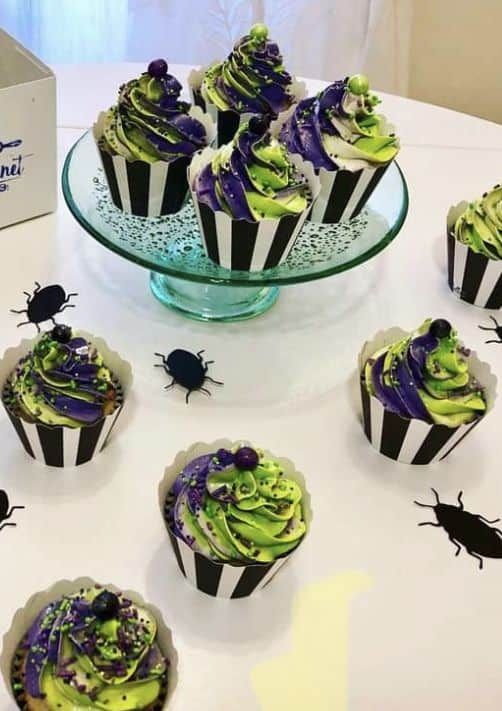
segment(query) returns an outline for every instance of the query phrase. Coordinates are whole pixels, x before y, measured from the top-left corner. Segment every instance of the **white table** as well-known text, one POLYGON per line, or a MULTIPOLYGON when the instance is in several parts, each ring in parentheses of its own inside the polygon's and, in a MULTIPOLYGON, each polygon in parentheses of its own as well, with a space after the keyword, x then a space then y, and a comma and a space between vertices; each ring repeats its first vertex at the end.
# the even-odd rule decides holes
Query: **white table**
MULTIPOLYGON (((416 527, 429 513, 414 506, 413 499, 431 502, 430 486, 436 486, 443 500, 452 502, 463 488, 466 508, 492 518, 502 514, 500 412, 498 408, 449 460, 426 469, 394 464, 377 454, 366 441, 359 423, 355 358, 364 339, 390 324, 412 329, 428 316, 448 318, 502 379, 502 349, 486 345, 478 326, 488 315, 453 298, 446 285, 444 223, 449 204, 478 195, 501 178, 502 126, 409 100, 386 95, 383 107, 403 138, 399 161, 409 183, 410 213, 400 236, 383 254, 357 270, 314 283, 283 289, 277 305, 261 318, 238 324, 205 324, 188 321, 161 306, 148 292, 148 272, 106 251, 79 228, 60 199, 59 213, 3 230, 3 278, 0 286, 1 350, 19 341, 21 335, 8 309, 20 305, 35 279, 44 284, 57 282, 80 294, 70 322, 104 337, 133 364, 135 383, 119 437, 91 465, 64 471, 43 468, 25 457, 5 415, 0 415, 1 483, 13 503, 27 506, 13 518, 19 526, 0 533, 3 590, 0 629, 7 630, 13 613, 33 593, 59 579, 88 575, 134 589, 160 607, 173 630, 180 658, 180 680, 172 708, 178 711, 275 711, 304 709, 304 688, 315 711, 444 711, 499 711, 502 696, 500 600, 502 561, 486 560, 483 572, 465 552, 457 558, 443 530, 416 527), (259 597, 240 601, 213 600, 190 588, 178 572, 157 506, 156 489, 164 468, 179 450, 198 440, 211 441, 221 436, 244 437, 294 460, 307 479, 315 513, 311 531, 296 559, 259 597), (153 369, 153 352, 176 348, 202 349, 214 360, 213 375, 226 381, 210 400, 196 394, 187 408, 182 391, 165 392, 163 372, 153 369), (273 661, 291 651, 293 623, 292 602, 298 592, 318 583, 305 606, 310 634, 298 642, 284 678, 273 661), (269 660, 271 676, 258 676, 269 692, 257 699, 250 671, 269 660), (286 677, 291 694, 277 695, 286 677)), ((140 65, 58 67, 60 161, 80 134, 114 98, 118 84, 144 70, 140 65)), ((13 709, 4 689, 0 689, 0 710, 13 709)), ((189 67, 172 67, 183 80, 189 67)))

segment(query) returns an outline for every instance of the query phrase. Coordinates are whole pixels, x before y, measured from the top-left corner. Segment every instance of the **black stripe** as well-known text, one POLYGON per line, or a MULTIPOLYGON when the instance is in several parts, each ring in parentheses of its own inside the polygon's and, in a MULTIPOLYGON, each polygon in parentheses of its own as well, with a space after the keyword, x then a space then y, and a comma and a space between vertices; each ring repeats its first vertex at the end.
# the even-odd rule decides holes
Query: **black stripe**
POLYGON ((301 215, 288 215, 280 219, 267 258, 265 262, 264 269, 272 268, 278 265, 283 257, 286 249, 293 233, 300 219, 301 215))
POLYGON ((337 171, 335 177, 327 202, 324 214, 320 217, 319 221, 326 223, 334 223, 339 222, 351 196, 355 189, 363 171, 361 170, 353 172, 341 169, 337 171))
POLYGON ((350 215, 350 219, 351 219, 357 216, 365 206, 369 199, 371 195, 375 189, 385 173, 390 164, 380 167, 375 170, 373 175, 363 193, 355 208, 350 215))
POLYGON ((447 235, 447 253, 448 275, 448 283, 451 290, 454 291, 454 285, 453 281, 454 277, 455 251, 455 244, 456 240, 452 234, 448 232, 447 235))
POLYGON ((216 233, 216 221, 214 211, 209 206, 204 203, 198 202, 202 225, 203 237, 208 255, 210 259, 220 265, 220 258, 218 248, 218 243, 216 233))
POLYGON ((150 164, 139 160, 133 162, 125 161, 126 167, 131 209, 132 214, 140 216, 148 216, 149 189, 150 171, 150 164))
POLYGON ((442 448, 455 433, 457 428, 448 427, 444 425, 433 425, 419 449, 415 455, 411 463, 414 464, 429 464, 432 460, 442 448))
POLYGON ((186 577, 186 573, 181 555, 177 538, 172 532, 168 529, 169 536, 171 545, 173 549, 178 565, 183 575, 186 577))
POLYGON ((178 212, 182 206, 188 191, 188 185, 187 168, 190 162, 189 158, 181 157, 169 163, 161 209, 161 215, 172 214, 178 212))
POLYGON ((447 457, 463 440, 479 423, 483 418, 479 417, 473 424, 454 444, 441 458, 440 462, 441 461, 447 457))
POLYGON ((196 585, 199 590, 213 596, 217 595, 218 588, 223 568, 222 564, 217 563, 210 560, 196 551, 194 554, 195 561, 196 581, 196 585))
POLYGON ((231 245, 231 267, 235 270, 244 270, 249 271, 253 257, 256 241, 259 226, 259 222, 250 222, 246 220, 232 220, 231 245))
POLYGON ((120 209, 123 209, 119 188, 112 157, 110 154, 105 151, 99 150, 108 185, 113 203, 120 209))
POLYGON ((32 449, 30 443, 23 426, 21 418, 15 416, 6 408, 7 413, 27 453, 32 457, 35 457, 32 449))
POLYGON ((51 427, 42 425, 36 425, 41 446, 44 456, 45 463, 50 466, 61 467, 64 465, 63 449, 63 426, 55 426, 51 427))
POLYGON ((403 418, 396 414, 384 409, 383 416, 382 435, 380 447, 380 452, 392 459, 396 460, 402 447, 406 434, 410 424, 410 420, 403 418))
POLYGON ((80 428, 80 434, 76 461, 76 465, 79 465, 89 461, 93 456, 95 451, 96 445, 104 425, 105 418, 102 418, 100 421, 93 425, 80 428))
POLYGON ((232 110, 226 111, 217 111, 217 143, 218 147, 229 142, 233 139, 240 124, 240 114, 232 110))
POLYGON ((101 448, 102 449, 104 449, 108 442, 112 431, 114 428, 118 419, 123 408, 122 404, 113 414, 106 416, 109 417, 114 417, 114 419, 110 428, 108 432, 101 448))
POLYGON ((370 396, 362 376, 361 374, 360 383, 361 395, 363 415, 363 424, 365 433, 369 441, 371 442, 371 411, 370 396))
POLYGON ((231 598, 240 598, 248 596, 253 592, 261 581, 272 567, 274 563, 269 564, 245 566, 242 574, 237 584, 232 593, 231 598))
POLYGON ((469 303, 474 303, 488 263, 488 259, 484 256, 476 253, 469 249, 468 250, 461 290, 461 298, 469 303))
POLYGON ((498 280, 487 301, 485 308, 490 309, 498 309, 502 307, 502 273, 498 280))

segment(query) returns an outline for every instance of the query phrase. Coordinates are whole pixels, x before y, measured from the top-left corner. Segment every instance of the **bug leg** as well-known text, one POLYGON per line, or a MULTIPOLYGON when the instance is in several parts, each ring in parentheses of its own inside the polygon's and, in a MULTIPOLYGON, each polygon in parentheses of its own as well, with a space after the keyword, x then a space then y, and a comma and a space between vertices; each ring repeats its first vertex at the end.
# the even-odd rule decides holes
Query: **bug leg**
POLYGON ((435 508, 434 506, 422 503, 415 500, 414 502, 417 506, 425 508, 430 508, 434 509, 435 508))
POLYGON ((211 377, 206 375, 205 380, 207 380, 215 384, 219 385, 223 385, 225 384, 221 381, 217 381, 211 377))
POLYGON ((32 322, 29 321, 24 321, 26 322, 22 322, 18 324, 17 323, 17 328, 19 328, 20 327, 28 324, 32 322))
POLYGON ((437 492, 434 488, 431 487, 431 489, 434 494, 436 498, 436 503, 439 504, 441 503, 439 497, 438 493, 437 492))
POLYGON ((489 520, 482 516, 483 515, 478 515, 478 518, 484 522, 488 524, 493 524, 498 522, 502 519, 498 518, 493 520, 489 520))
POLYGON ((457 498, 459 504, 459 508, 460 510, 464 510, 464 506, 462 500, 463 491, 460 491, 457 498))
POLYGON ((0 525, 0 531, 5 527, 16 527, 17 524, 16 523, 8 522, 6 523, 2 523, 4 524, 0 525))
POLYGON ((75 308, 75 304, 71 304, 65 303, 65 305, 56 313, 62 313, 65 309, 70 308, 75 308))
POLYGON ((499 326, 498 322, 494 316, 490 315, 490 319, 494 322, 495 326, 496 329, 500 328, 500 324, 499 326))
POLYGON ((202 392, 208 396, 211 397, 212 395, 210 391, 203 387, 201 387, 197 389, 201 392, 202 392))
POLYGON ((455 545, 457 549, 455 553, 456 558, 460 553, 462 549, 462 548, 454 539, 450 534, 449 536, 449 540, 455 545))
POLYGON ((12 506, 8 514, 4 517, 4 520, 9 519, 12 515, 15 510, 21 509, 25 509, 25 507, 23 506, 12 506))
POLYGON ((157 367, 162 367, 162 365, 166 365, 167 364, 167 360, 165 355, 157 352, 155 352, 154 355, 162 358, 162 364, 157 364, 157 367))
POLYGON ((171 389, 175 384, 175 379, 173 378, 170 384, 169 384, 163 387, 165 388, 163 389, 167 390, 171 389))
POLYGON ((74 292, 68 294, 64 302, 63 303, 67 304, 71 297, 78 296, 78 293, 74 292))
POLYGON ((502 343, 502 340, 489 340, 485 342, 486 344, 497 343, 502 343))
POLYGON ((202 356, 201 358, 202 354, 206 351, 205 350, 204 348, 203 350, 201 350, 196 354, 200 361, 201 360, 202 362, 202 356))
POLYGON ((475 558, 479 561, 479 568, 480 570, 483 569, 483 559, 477 554, 468 549, 466 549, 468 554, 475 558))
POLYGON ((38 293, 40 291, 41 287, 40 283, 36 281, 34 282, 36 287, 34 291, 34 294, 38 293))
POLYGON ((189 404, 189 398, 193 391, 192 390, 188 390, 185 398, 186 404, 189 404))
POLYGON ((427 525, 435 527, 440 527, 442 526, 438 523, 430 522, 422 522, 417 524, 419 525, 417 526, 425 526, 427 525))
POLYGON ((493 331, 497 330, 495 328, 483 326, 479 325, 478 327, 480 330, 489 331, 493 331))
POLYGON ((10 312, 16 314, 20 314, 27 313, 27 309, 19 310, 10 309, 10 312))

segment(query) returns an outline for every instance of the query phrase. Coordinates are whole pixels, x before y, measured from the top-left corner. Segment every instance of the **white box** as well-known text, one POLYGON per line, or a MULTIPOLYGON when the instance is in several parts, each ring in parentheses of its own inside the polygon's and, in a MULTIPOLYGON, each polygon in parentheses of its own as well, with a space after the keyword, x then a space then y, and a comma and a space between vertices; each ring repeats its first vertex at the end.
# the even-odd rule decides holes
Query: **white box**
POLYGON ((57 205, 57 155, 56 132, 56 82, 52 71, 0 28, 0 228, 24 220, 54 211, 57 205))

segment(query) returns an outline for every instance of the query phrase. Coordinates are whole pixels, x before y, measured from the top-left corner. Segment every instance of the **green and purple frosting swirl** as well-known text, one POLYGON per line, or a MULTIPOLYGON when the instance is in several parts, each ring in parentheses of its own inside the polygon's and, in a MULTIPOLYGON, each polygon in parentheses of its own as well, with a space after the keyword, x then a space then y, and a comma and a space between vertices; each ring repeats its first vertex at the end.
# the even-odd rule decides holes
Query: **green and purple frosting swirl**
POLYGON ((13 661, 12 682, 16 698, 23 692, 29 699, 38 701, 43 709, 69 711, 88 708, 115 711, 152 710, 158 707, 154 704, 165 699, 169 662, 163 655, 157 643, 157 621, 149 610, 136 605, 121 593, 117 594, 96 586, 63 597, 51 603, 38 615, 21 644, 13 661))
POLYGON ((362 168, 386 165, 394 159, 399 149, 399 141, 389 127, 385 118, 374 111, 379 101, 378 97, 370 91, 367 78, 361 75, 355 75, 344 80, 334 82, 315 96, 300 101, 281 129, 280 139, 292 153, 297 153, 312 163, 317 170, 324 168, 327 172, 343 168, 354 170, 362 168))
POLYGON ((393 344, 383 347, 368 359, 363 369, 362 377, 369 394, 375 397, 390 411, 405 418, 416 418, 426 422, 455 427, 469 423, 484 415, 486 408, 486 400, 482 386, 469 371, 468 357, 471 353, 459 344, 456 332, 447 321, 440 319, 433 321, 428 319, 417 331, 393 344))
POLYGON ((287 554, 298 546, 306 532, 302 504, 302 491, 298 483, 286 476, 278 462, 264 458, 264 454, 249 447, 241 447, 233 451, 225 449, 198 457, 190 462, 179 475, 167 497, 165 509, 166 522, 170 530, 193 550, 213 560, 235 564, 269 563, 287 554))
POLYGON ((83 337, 73 335, 71 329, 65 326, 56 326, 53 331, 45 333, 28 354, 20 360, 9 380, 7 390, 8 396, 4 395, 5 403, 15 414, 28 420, 47 425, 59 425, 75 428, 93 424, 114 411, 118 404, 116 387, 112 374, 104 362, 102 356, 92 344, 83 337))
POLYGON ((286 109, 295 101, 290 91, 292 78, 283 65, 283 60, 277 44, 269 40, 267 27, 258 23, 252 27, 249 33, 240 39, 225 60, 210 67, 206 72, 201 85, 202 96, 222 111, 232 110, 241 113, 268 114, 274 117, 286 109))
POLYGON ((310 188, 307 180, 292 163, 285 148, 268 132, 268 122, 266 118, 252 117, 247 124, 242 124, 232 142, 221 147, 195 178, 193 188, 199 201, 206 204, 214 211, 223 211, 235 219, 245 219, 249 221, 256 221, 266 218, 277 219, 287 215, 297 215, 306 210, 311 201, 310 188))
POLYGON ((479 199, 469 204, 463 213, 457 219, 453 229, 456 240, 467 246, 472 250, 490 259, 497 260, 502 259, 502 185, 496 185, 493 189, 486 193, 479 199))
POLYGON ((163 60, 155 60, 150 63, 147 71, 138 78, 130 81, 121 86, 117 104, 105 113, 103 133, 100 143, 100 148, 132 161, 139 160, 149 163, 160 161, 171 161, 181 157, 190 158, 195 152, 208 145, 208 139, 204 125, 190 114, 190 104, 179 99, 182 87, 178 80, 167 72, 167 63, 163 60))

